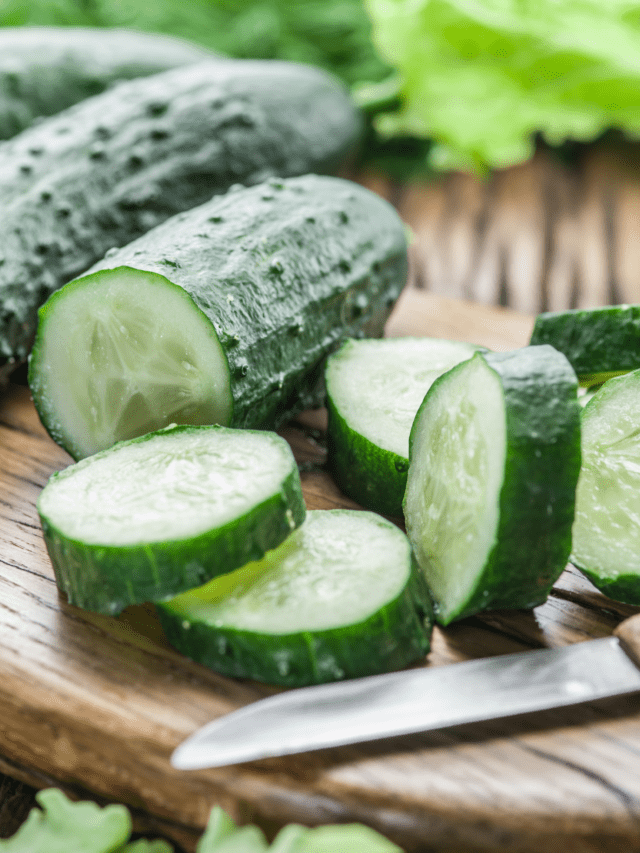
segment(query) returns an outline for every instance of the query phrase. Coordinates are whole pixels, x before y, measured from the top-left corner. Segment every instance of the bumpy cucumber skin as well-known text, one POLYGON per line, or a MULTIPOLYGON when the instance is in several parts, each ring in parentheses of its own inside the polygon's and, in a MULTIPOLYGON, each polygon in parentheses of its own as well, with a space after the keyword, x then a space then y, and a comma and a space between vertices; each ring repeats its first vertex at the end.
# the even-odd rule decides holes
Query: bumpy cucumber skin
POLYGON ((392 517, 402 518, 404 493, 406 488, 409 460, 389 450, 383 452, 372 442, 364 436, 352 430, 328 396, 327 401, 328 418, 327 445, 329 463, 336 483, 345 494, 368 509, 392 517))
POLYGON ((602 374, 614 374, 640 368, 640 305, 618 305, 589 309, 578 309, 561 312, 549 312, 541 314, 536 318, 530 344, 549 344, 566 355, 583 384, 592 384, 603 380, 602 374))
MULTIPOLYGON (((408 263, 405 230, 394 208, 374 193, 344 179, 308 175, 296 178, 274 179, 253 187, 238 189, 177 217, 104 259, 87 274, 123 267, 156 273, 184 289, 212 323, 228 359, 234 408, 229 427, 275 428, 295 413, 324 401, 324 360, 347 337, 380 337, 386 320, 406 280, 408 263)), ((35 401, 45 426, 58 441, 54 413, 47 412, 46 399, 40 406, 36 365, 40 336, 47 330, 44 322, 38 332, 31 364, 31 382, 35 401)))
POLYGON ((0 358, 8 363, 0 373, 9 373, 14 362, 25 359, 33 341, 37 309, 51 293, 101 259, 107 250, 126 244, 177 213, 204 202, 236 183, 255 184, 269 177, 334 171, 352 149, 361 131, 360 116, 343 84, 319 69, 287 62, 217 59, 125 82, 26 130, 0 147, 0 195, 4 207, 0 225, 0 358))
POLYGON ((425 656, 429 652, 433 612, 428 590, 414 559, 409 580, 400 594, 373 615, 359 623, 332 630, 278 635, 237 630, 225 627, 215 629, 200 620, 186 621, 183 613, 172 610, 170 603, 156 604, 162 626, 170 643, 188 657, 227 676, 252 679, 287 687, 298 687, 392 671, 405 667, 425 656))
MULTIPOLYGON (((214 577, 240 567, 251 561, 261 559, 267 551, 276 547, 305 519, 306 511, 297 468, 293 467, 281 484, 280 492, 257 505, 244 515, 214 530, 192 538, 118 547, 85 543, 66 536, 44 517, 40 516, 45 544, 54 569, 57 585, 67 596, 69 603, 87 610, 115 616, 128 605, 171 598, 180 593, 201 585, 214 577)), ((122 444, 146 442, 158 433, 150 433, 122 444)), ((189 431, 221 427, 178 426, 174 430, 189 431)))
MULTIPOLYGON (((565 356, 549 345, 539 345, 502 353, 476 354, 473 359, 483 358, 499 376, 505 397, 507 446, 503 482, 499 498, 499 518, 494 545, 472 591, 460 609, 444 618, 437 601, 434 601, 435 619, 443 625, 487 609, 529 609, 544 602, 551 588, 566 566, 570 553, 576 489, 580 468, 580 405, 577 399, 577 377, 565 356)), ((434 381, 425 399, 445 381, 448 373, 434 381)), ((413 429, 410 439, 410 460, 417 451, 413 429)), ((450 372, 465 369, 466 362, 453 368, 450 372)))
POLYGON ((36 118, 53 115, 88 97, 98 94, 120 81, 145 76, 212 57, 213 53, 188 41, 168 36, 117 28, 67 27, 24 27, 0 27, 0 139, 8 139, 28 127, 36 118))

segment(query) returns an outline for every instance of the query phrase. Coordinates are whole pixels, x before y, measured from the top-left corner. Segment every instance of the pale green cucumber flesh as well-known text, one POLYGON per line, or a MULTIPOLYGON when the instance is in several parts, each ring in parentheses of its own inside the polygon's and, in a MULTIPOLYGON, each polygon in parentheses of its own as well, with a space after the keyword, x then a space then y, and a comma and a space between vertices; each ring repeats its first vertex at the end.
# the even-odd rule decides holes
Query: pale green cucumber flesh
POLYGON ((585 407, 582 419, 582 465, 577 489, 571 560, 604 593, 612 598, 636 605, 640 604, 640 505, 638 501, 640 484, 640 371, 634 371, 606 382, 585 407))
POLYGON ((431 608, 428 592, 412 558, 410 543, 399 528, 377 515, 359 510, 309 511, 304 524, 266 558, 157 606, 170 643, 192 658, 225 674, 293 686, 371 674, 405 666, 428 652, 431 627, 431 608))
POLYGON ((437 386, 416 420, 412 436, 413 448, 405 499, 405 515, 407 530, 425 572, 441 618, 446 621, 459 610, 470 596, 494 546, 499 514, 499 499, 504 473, 506 441, 506 414, 501 385, 498 377, 483 360, 475 359, 464 372, 453 373, 437 386))
POLYGON ((53 295, 40 312, 40 328, 47 332, 38 336, 30 363, 30 383, 42 421, 54 438, 77 460, 116 443, 159 429, 173 422, 191 424, 227 424, 232 413, 228 364, 214 327, 185 291, 158 274, 123 269, 99 272, 79 283, 73 282, 53 295))
POLYGON ((117 613, 130 604, 167 598, 245 564, 280 544, 304 518, 305 510, 297 467, 288 443, 273 433, 229 429, 213 426, 175 426, 115 445, 53 475, 39 497, 37 506, 48 551, 60 586, 74 605, 106 613, 117 613))
POLYGON ((543 602, 568 560, 580 456, 580 417, 576 377, 565 357, 549 346, 534 346, 508 353, 479 355, 453 369, 434 382, 419 411, 411 433, 409 474, 404 506, 407 530, 435 601, 436 617, 443 624, 488 608, 527 608, 543 602))
POLYGON ((330 464, 339 485, 346 494, 367 508, 390 515, 401 516, 408 466, 409 436, 415 415, 428 389, 437 377, 456 364, 472 356, 478 347, 466 343, 426 338, 406 338, 370 340, 349 340, 328 359, 325 373, 329 416, 328 439, 330 464))

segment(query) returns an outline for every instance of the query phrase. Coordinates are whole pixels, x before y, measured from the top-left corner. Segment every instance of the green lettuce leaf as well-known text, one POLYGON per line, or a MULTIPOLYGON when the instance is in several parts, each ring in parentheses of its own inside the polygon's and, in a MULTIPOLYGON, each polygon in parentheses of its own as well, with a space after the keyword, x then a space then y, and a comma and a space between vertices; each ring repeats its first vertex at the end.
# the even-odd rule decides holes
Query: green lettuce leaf
MULTIPOLYGON (((126 807, 119 805, 109 805, 103 808, 92 802, 72 802, 58 788, 39 791, 35 798, 42 809, 34 808, 20 828, 10 839, 0 841, 0 852, 5 853, 111 853, 120 849, 131 835, 131 817, 126 807)), ((164 853, 164 851, 153 851, 153 853, 164 853)))
MULTIPOLYGON (((142 838, 128 843, 132 826, 130 813, 124 805, 109 805, 102 808, 90 801, 74 803, 67 798, 61 790, 52 788, 37 792, 36 799, 41 808, 33 808, 26 821, 10 839, 0 841, 0 853, 173 853, 173 846, 168 842, 160 839, 150 840, 142 838)), ((262 830, 253 825, 239 827, 220 807, 213 807, 205 832, 197 844, 196 853, 403 853, 399 848, 366 826, 355 824, 308 829, 293 823, 282 829, 270 847, 262 830)))
POLYGON ((383 59, 396 70, 395 85, 400 107, 377 117, 377 129, 384 134, 412 135, 436 140, 430 151, 431 164, 440 168, 503 167, 522 161, 531 156, 537 132, 554 146, 566 140, 590 141, 609 128, 618 128, 635 137, 640 131, 640 3, 628 0, 447 0, 364 0, 373 24, 373 39, 383 59))

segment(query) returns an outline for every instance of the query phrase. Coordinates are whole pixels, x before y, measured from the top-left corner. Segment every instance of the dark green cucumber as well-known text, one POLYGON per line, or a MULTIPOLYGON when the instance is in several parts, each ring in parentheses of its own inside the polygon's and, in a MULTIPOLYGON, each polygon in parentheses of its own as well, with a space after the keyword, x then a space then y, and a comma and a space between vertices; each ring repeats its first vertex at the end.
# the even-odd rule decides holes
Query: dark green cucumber
POLYGON ((423 657, 429 649, 432 610, 427 588, 415 563, 407 537, 399 528, 376 514, 360 510, 309 511, 303 525, 262 560, 156 606, 169 641, 189 657, 227 675, 250 678, 291 687, 369 675, 401 668, 423 657))
POLYGON ((640 606, 640 518, 638 496, 640 492, 640 447, 638 426, 640 422, 640 369, 606 381, 584 408, 582 418, 582 464, 576 498, 576 512, 573 530, 571 562, 583 572, 599 590, 610 598, 640 606))
POLYGON ((237 183, 254 184, 271 177, 334 170, 354 144, 360 130, 360 118, 344 86, 322 70, 292 63, 219 59, 123 83, 38 124, 0 146, 0 357, 9 362, 27 356, 35 330, 37 309, 52 292, 102 258, 107 250, 126 244, 178 212, 200 204, 237 183))
POLYGON ((77 458, 172 422, 219 423, 240 427, 275 427, 294 413, 322 401, 324 358, 348 336, 379 336, 407 275, 407 253, 404 227, 392 205, 360 186, 343 179, 308 175, 236 190, 176 217, 105 259, 86 275, 66 285, 42 306, 28 379, 41 420, 53 438, 77 458))
POLYGON ((214 55, 209 51, 185 40, 165 35, 115 28, 67 27, 23 27, 0 27, 0 139, 8 139, 28 127, 36 118, 53 115, 88 97, 101 93, 115 83, 128 79, 145 76, 200 61, 214 55))
POLYGON ((435 380, 418 412, 411 432, 408 481, 404 504, 406 527, 434 599, 437 620, 444 624, 488 608, 530 608, 543 602, 569 559, 576 487, 580 466, 580 408, 577 398, 577 378, 566 358, 551 346, 532 346, 509 353, 477 354, 435 380))
POLYGON ((267 431, 231 430, 220 427, 174 426, 118 445, 51 476, 37 503, 45 540, 60 589, 67 594, 70 604, 112 615, 131 604, 168 598, 259 558, 282 542, 305 517, 305 509, 297 466, 287 442, 267 431))
POLYGON ((541 314, 536 318, 530 344, 549 344, 565 354, 575 370, 582 385, 588 386, 600 384, 611 377, 640 367, 640 305, 617 305, 588 309, 577 309, 560 312, 550 312, 541 314))
POLYGON ((348 340, 328 359, 325 373, 327 393, 329 463, 338 484, 345 493, 366 508, 392 516, 402 517, 402 505, 407 479, 410 430, 416 413, 428 389, 436 378, 457 363, 472 356, 478 348, 470 344, 437 339, 404 337, 373 340, 348 340))

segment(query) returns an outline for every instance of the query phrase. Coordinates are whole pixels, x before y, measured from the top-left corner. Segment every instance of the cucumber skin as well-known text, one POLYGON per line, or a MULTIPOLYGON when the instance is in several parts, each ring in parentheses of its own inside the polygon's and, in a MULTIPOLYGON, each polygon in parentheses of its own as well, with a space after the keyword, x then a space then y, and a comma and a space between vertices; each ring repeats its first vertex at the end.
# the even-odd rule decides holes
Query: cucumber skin
MULTIPOLYGON (((499 522, 494 546, 471 594, 462 609, 445 620, 439 613, 438 603, 434 602, 435 620, 445 625, 486 609, 529 609, 545 601, 551 588, 566 566, 571 550, 571 534, 575 505, 575 494, 580 468, 580 405, 577 399, 577 377, 566 357, 547 344, 503 353, 478 353, 472 358, 483 358, 499 377, 505 394, 507 443, 503 483, 499 498, 499 522), (562 486, 551 491, 548 484, 558 478, 562 486)), ((435 380, 424 400, 454 371, 463 370, 468 361, 456 366, 435 380)), ((415 429, 410 436, 410 461, 415 452, 415 429)))
MULTIPOLYGON (((236 190, 173 219, 95 265, 88 275, 123 266, 159 274, 183 288, 211 321, 225 351, 230 370, 233 412, 229 427, 274 428, 299 411, 324 402, 324 358, 347 337, 380 337, 390 312, 406 280, 408 263, 405 229, 393 207, 374 193, 344 179, 307 175, 236 190)), ((54 438, 58 433, 42 405, 43 422, 54 438)), ((31 376, 32 389, 37 387, 37 376, 31 376)), ((31 365, 39 348, 36 340, 31 365)), ((40 310, 44 319, 49 303, 40 310)), ((53 296, 52 303, 65 292, 53 296)))
POLYGON ((597 574, 593 569, 585 568, 572 556, 571 562, 602 594, 613 600, 631 605, 640 606, 640 575, 632 573, 622 573, 614 578, 605 578, 597 574))
POLYGON ((213 53, 188 41, 168 36, 118 28, 69 27, 23 27, 0 27, 0 140, 10 138, 28 127, 34 119, 55 114, 124 80, 149 75, 212 57, 213 53))
POLYGON ((530 340, 530 344, 549 344, 565 354, 582 382, 598 382, 598 374, 612 374, 628 371, 640 367, 640 305, 617 305, 591 309, 578 309, 561 312, 549 312, 540 314, 536 319, 530 340))
POLYGON ((194 621, 185 626, 184 615, 172 611, 170 603, 155 604, 161 624, 170 644, 191 659, 227 676, 252 679, 286 687, 299 687, 397 670, 417 661, 429 652, 433 612, 428 590, 421 573, 412 557, 412 570, 406 586, 398 596, 366 620, 350 626, 324 631, 278 635, 256 633, 228 628, 215 629, 200 621, 194 621))
POLYGON ((406 488, 409 460, 391 451, 381 452, 379 448, 365 437, 351 429, 328 395, 327 400, 328 419, 327 440, 328 461, 334 478, 342 492, 368 509, 395 518, 403 518, 403 499, 406 488))
POLYGON ((499 376, 503 386, 507 405, 507 448, 504 480, 500 495, 499 522, 496 541, 475 594, 470 599, 462 616, 484 609, 515 608, 529 609, 545 601, 553 584, 565 568, 571 551, 571 533, 574 515, 576 489, 581 463, 580 440, 580 422, 581 408, 577 400, 577 378, 568 360, 551 346, 541 345, 505 353, 493 353, 485 356, 486 361, 499 376), (556 479, 559 471, 562 487, 551 491, 548 485, 556 479), (531 452, 533 442, 541 452, 540 457, 531 452), (492 589, 488 596, 483 595, 483 586, 492 589))
POLYGON ((335 170, 351 151, 360 133, 361 119, 343 84, 319 69, 287 62, 217 59, 123 83, 38 124, 0 145, 0 196, 4 202, 0 226, 0 378, 29 353, 35 331, 37 310, 50 294, 102 258, 107 250, 126 244, 177 213, 203 203, 237 183, 254 184, 274 175, 282 176, 335 170))
MULTIPOLYGON (((277 547, 304 520, 306 513, 297 468, 293 468, 283 483, 280 492, 252 508, 249 512, 219 528, 189 539, 130 546, 111 547, 84 543, 66 536, 41 516, 44 541, 53 566, 58 587, 67 594, 69 603, 84 609, 109 615, 116 615, 129 605, 173 597, 179 593, 201 585, 217 575, 232 571, 251 561, 261 559, 267 551, 277 547)), ((148 433, 125 444, 145 442, 158 433, 148 433)), ((178 426, 173 430, 194 431, 204 427, 178 426)))

